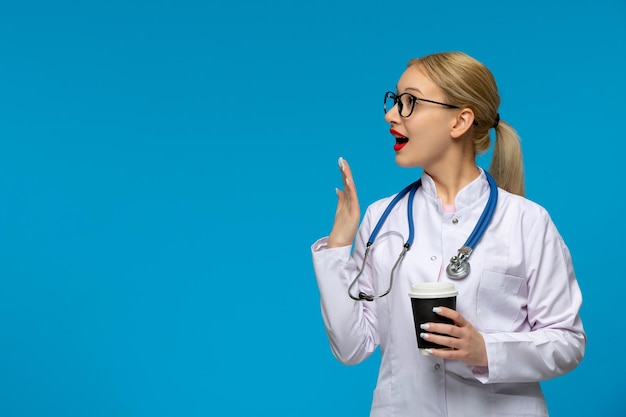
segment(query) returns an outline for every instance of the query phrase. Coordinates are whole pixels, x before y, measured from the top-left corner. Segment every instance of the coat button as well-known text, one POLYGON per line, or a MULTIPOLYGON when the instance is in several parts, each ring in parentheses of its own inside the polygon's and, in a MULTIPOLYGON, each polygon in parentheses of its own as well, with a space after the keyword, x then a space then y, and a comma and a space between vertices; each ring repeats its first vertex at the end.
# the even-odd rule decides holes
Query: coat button
POLYGON ((437 371, 439 370, 441 366, 440 367, 440 363, 439 365, 438 363, 434 365, 434 369, 437 371))
POLYGON ((458 225, 458 220, 457 218, 453 218, 452 221, 452 223, 456 225, 457 223, 458 225))
POLYGON ((437 257, 435 256, 431 256, 430 260, 433 261, 437 260, 437 257))

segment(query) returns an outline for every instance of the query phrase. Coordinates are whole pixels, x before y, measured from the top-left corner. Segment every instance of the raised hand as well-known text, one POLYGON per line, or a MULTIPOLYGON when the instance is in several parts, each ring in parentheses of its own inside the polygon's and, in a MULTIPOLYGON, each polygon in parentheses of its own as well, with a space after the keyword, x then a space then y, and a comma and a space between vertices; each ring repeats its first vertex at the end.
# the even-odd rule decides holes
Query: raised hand
POLYGON ((360 209, 357 194, 350 167, 347 162, 343 158, 339 158, 339 167, 342 177, 343 190, 336 189, 338 201, 333 228, 329 236, 327 243, 328 248, 347 246, 352 245, 354 239, 357 231, 360 219, 360 209))

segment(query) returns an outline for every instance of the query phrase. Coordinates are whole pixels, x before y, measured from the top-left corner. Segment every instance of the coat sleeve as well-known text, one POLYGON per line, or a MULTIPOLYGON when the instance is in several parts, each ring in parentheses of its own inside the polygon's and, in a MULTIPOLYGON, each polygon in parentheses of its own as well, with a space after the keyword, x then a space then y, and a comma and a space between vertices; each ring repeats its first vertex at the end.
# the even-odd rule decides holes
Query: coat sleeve
POLYGON ((533 382, 545 380, 565 374, 575 368, 583 358, 586 344, 586 338, 579 312, 582 302, 582 296, 575 275, 570 254, 567 248, 548 214, 544 212, 544 215, 535 222, 524 245, 524 253, 526 261, 528 277, 528 301, 526 307, 531 332, 506 332, 482 333, 485 340, 488 358, 488 368, 474 368, 474 373, 479 380, 484 383, 517 382, 533 382))
MULTIPOLYGON (((376 313, 376 302, 356 301, 349 297, 348 289, 352 281, 357 275, 362 265, 365 247, 370 227, 370 210, 368 209, 356 237, 352 254, 349 246, 338 248, 326 248, 327 238, 323 238, 314 243, 312 247, 313 264, 320 295, 321 312, 333 355, 341 362, 350 365, 359 363, 371 355, 379 343, 376 313)), ((368 261, 358 282, 352 289, 352 294, 356 296, 361 291, 371 294, 373 290, 372 279, 372 270, 368 261)))

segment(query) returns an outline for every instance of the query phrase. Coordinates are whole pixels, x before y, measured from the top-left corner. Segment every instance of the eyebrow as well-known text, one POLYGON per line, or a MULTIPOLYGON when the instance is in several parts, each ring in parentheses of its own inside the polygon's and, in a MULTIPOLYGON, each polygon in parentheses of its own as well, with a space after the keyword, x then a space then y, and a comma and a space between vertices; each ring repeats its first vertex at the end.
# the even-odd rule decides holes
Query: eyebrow
MULTIPOLYGON (((406 90, 409 90, 414 91, 420 94, 420 95, 424 95, 423 94, 418 88, 411 87, 407 87, 406 90)), ((396 86, 396 91, 398 91, 398 86, 396 86)))

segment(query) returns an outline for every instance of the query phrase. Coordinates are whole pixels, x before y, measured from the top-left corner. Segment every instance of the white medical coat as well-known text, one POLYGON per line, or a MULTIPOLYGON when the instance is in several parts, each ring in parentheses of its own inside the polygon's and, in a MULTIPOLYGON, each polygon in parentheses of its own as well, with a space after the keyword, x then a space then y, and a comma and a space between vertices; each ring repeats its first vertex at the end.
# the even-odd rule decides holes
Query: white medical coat
MULTIPOLYGON (((582 299, 567 248, 545 209, 526 199, 499 189, 498 203, 491 223, 470 257, 471 273, 466 279, 451 281, 445 273, 445 267, 473 230, 487 202, 490 188, 483 171, 480 176, 461 190, 455 200, 456 213, 444 213, 432 179, 425 173, 413 204, 415 241, 396 271, 391 294, 372 302, 357 302, 348 297, 347 290, 362 264, 365 246, 373 228, 392 197, 380 200, 369 206, 359 228, 353 247, 326 248, 326 237, 312 245, 313 263, 321 298, 321 310, 333 355, 344 364, 356 364, 368 358, 377 347, 381 347, 381 364, 372 402, 370 417, 415 416, 432 417, 436 416, 461 417, 548 416, 547 409, 539 382, 565 373, 576 367, 583 357, 586 339, 579 313, 582 299), (437 280, 454 282, 458 290, 457 309, 485 338, 489 367, 471 367, 462 362, 419 355, 409 293, 412 284, 437 280)), ((378 294, 387 290, 391 270, 408 235, 407 198, 403 198, 392 211, 377 237, 362 275, 352 293, 378 294)))

